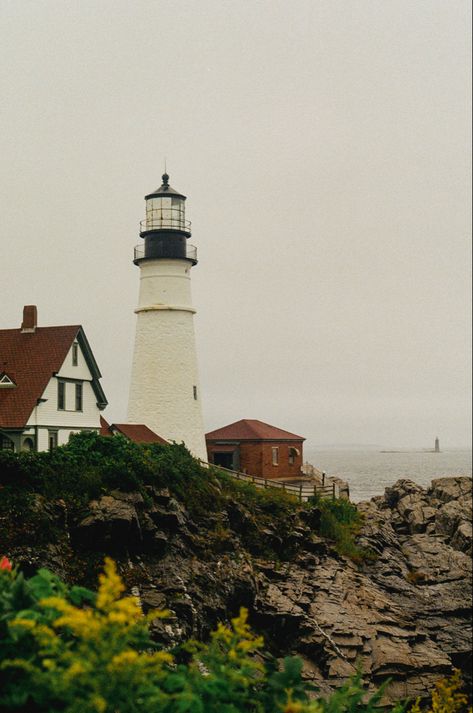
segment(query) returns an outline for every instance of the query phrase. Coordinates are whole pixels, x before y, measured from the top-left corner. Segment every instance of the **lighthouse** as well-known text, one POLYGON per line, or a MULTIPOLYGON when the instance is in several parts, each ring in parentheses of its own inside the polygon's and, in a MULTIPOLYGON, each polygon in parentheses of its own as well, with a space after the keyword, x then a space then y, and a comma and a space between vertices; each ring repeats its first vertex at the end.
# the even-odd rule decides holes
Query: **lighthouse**
POLYGON ((172 188, 169 183, 169 174, 162 175, 162 186, 146 196, 146 217, 140 224, 140 236, 143 240, 134 250, 134 263, 140 270, 139 302, 136 309, 137 319, 128 410, 128 423, 143 423, 168 441, 184 442, 194 456, 207 461, 202 413, 194 328, 194 313, 191 295, 191 270, 197 263, 197 249, 188 243, 192 226, 185 216, 185 196, 172 188))

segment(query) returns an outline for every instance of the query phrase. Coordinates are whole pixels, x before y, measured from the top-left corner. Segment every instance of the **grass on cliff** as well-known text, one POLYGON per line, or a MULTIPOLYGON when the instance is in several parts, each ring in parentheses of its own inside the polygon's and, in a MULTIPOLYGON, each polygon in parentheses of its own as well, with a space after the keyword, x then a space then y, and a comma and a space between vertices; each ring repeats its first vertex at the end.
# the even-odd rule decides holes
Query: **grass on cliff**
POLYGON ((250 484, 238 481, 214 468, 203 468, 183 445, 137 444, 120 436, 104 438, 93 432, 84 432, 73 436, 68 444, 49 452, 15 454, 8 451, 0 451, 0 517, 3 512, 14 525, 17 542, 29 543, 27 539, 51 541, 50 521, 47 510, 62 500, 72 518, 86 512, 89 501, 116 489, 123 491, 138 491, 151 504, 153 489, 168 488, 171 494, 184 505, 191 518, 201 522, 212 535, 208 541, 216 551, 234 547, 232 531, 237 533, 243 545, 255 554, 270 557, 275 555, 284 559, 292 555, 294 540, 291 536, 299 511, 307 508, 320 510, 320 522, 315 528, 317 533, 333 542, 340 553, 360 562, 364 553, 356 546, 354 538, 360 525, 360 517, 355 507, 346 501, 316 500, 308 505, 300 505, 296 499, 282 490, 257 488, 250 484), (36 495, 42 496, 46 507, 38 507, 36 495))
POLYGON ((344 499, 333 500, 316 497, 310 499, 312 506, 320 511, 320 524, 318 529, 319 535, 333 542, 337 552, 341 555, 349 557, 353 561, 359 564, 363 562, 374 558, 374 554, 356 544, 356 538, 362 526, 363 518, 353 503, 344 499))
POLYGON ((137 444, 120 436, 102 437, 95 433, 82 432, 71 437, 69 443, 50 452, 29 453, 14 453, 0 450, 0 517, 3 511, 6 520, 14 523, 18 542, 32 539, 34 531, 44 541, 50 540, 48 509, 62 500, 73 519, 86 513, 89 501, 116 490, 141 493, 145 501, 151 505, 153 490, 166 488, 186 509, 192 519, 202 522, 206 529, 210 528, 210 515, 217 519, 217 535, 223 531, 218 525, 218 518, 232 500, 245 509, 247 515, 243 535, 255 539, 262 527, 273 525, 284 534, 288 531, 291 516, 296 510, 295 502, 276 493, 259 491, 201 466, 183 445, 137 444), (37 496, 43 497, 43 506, 38 506, 37 496))

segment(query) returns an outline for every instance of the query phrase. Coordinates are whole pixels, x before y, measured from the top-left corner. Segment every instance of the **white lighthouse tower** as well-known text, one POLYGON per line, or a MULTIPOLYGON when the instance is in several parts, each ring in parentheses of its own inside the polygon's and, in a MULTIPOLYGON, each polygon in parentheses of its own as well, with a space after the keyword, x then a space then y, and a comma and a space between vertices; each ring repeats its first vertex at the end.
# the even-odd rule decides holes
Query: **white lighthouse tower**
POLYGON ((163 182, 160 188, 146 196, 146 219, 140 223, 140 235, 145 242, 135 247, 134 262, 140 269, 140 287, 133 361, 128 410, 128 423, 143 423, 167 440, 184 442, 193 455, 203 460, 207 459, 201 404, 194 331, 194 313, 191 296, 191 268, 197 264, 197 252, 195 247, 186 243, 191 234, 189 221, 185 219, 185 196, 174 190, 169 184, 169 177, 166 172, 162 177, 163 182))

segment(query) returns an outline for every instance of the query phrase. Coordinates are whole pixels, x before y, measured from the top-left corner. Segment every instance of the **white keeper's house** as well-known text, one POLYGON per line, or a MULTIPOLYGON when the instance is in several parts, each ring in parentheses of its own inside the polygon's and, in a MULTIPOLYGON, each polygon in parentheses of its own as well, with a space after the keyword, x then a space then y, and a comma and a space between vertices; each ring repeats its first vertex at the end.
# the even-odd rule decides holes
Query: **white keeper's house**
POLYGON ((24 306, 21 328, 0 330, 0 448, 18 451, 38 450, 43 451, 67 443, 71 434, 84 430, 100 431, 100 413, 108 404, 100 383, 101 375, 84 331, 80 325, 45 327, 37 327, 37 306, 24 306))

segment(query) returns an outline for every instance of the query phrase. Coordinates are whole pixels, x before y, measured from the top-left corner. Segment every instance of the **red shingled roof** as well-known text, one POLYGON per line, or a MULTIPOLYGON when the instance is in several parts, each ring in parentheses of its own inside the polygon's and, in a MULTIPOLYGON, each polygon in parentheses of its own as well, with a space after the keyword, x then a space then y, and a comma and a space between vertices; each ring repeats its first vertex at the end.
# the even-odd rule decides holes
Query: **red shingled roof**
POLYGON ((143 424, 118 424, 114 423, 109 425, 105 419, 101 416, 100 420, 101 424, 100 434, 103 436, 109 436, 116 432, 117 432, 131 440, 138 443, 160 443, 165 444, 168 442, 143 424))
POLYGON ((7 374, 16 383, 16 388, 0 388, 0 427, 9 428, 23 428, 52 376, 59 371, 70 348, 80 329, 78 325, 73 326, 37 327, 34 332, 22 333, 20 329, 0 330, 0 372, 7 374))
POLYGON ((238 441, 245 440, 286 440, 303 441, 305 438, 262 422, 258 420, 248 419, 243 419, 219 429, 217 429, 206 434, 206 440, 212 441, 215 440, 234 440, 238 441))

